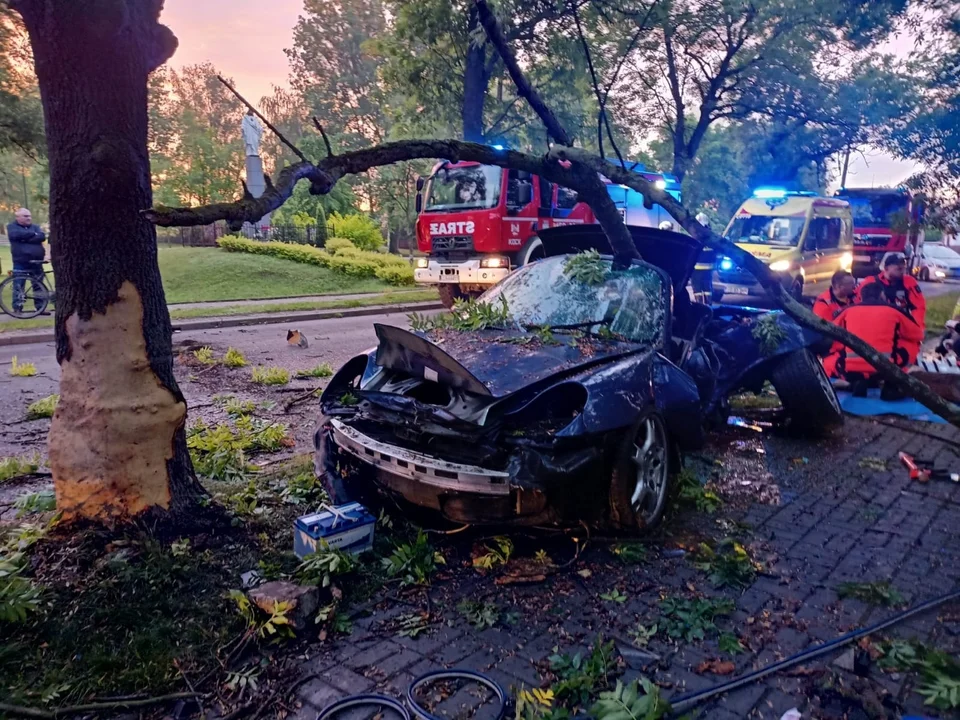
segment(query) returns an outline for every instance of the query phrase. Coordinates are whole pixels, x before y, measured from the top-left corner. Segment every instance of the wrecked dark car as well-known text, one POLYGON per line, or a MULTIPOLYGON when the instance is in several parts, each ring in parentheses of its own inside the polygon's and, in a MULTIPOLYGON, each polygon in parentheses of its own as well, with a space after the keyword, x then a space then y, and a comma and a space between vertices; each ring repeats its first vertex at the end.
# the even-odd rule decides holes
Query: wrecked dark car
POLYGON ((440 512, 447 520, 463 523, 563 524, 583 521, 637 531, 660 521, 668 499, 671 473, 678 469, 681 453, 700 447, 708 424, 726 421, 728 396, 740 390, 759 390, 768 381, 776 387, 789 422, 798 431, 819 431, 843 421, 832 387, 809 348, 821 340, 780 313, 733 307, 712 308, 692 301, 686 287, 700 248, 689 236, 647 228, 630 228, 642 259, 623 267, 615 266, 599 226, 581 226, 545 231, 542 239, 550 257, 519 269, 472 304, 461 305, 439 320, 415 318, 412 331, 376 324, 377 348, 348 362, 333 378, 321 398, 323 416, 315 437, 317 470, 335 501, 371 501, 378 495, 440 512))

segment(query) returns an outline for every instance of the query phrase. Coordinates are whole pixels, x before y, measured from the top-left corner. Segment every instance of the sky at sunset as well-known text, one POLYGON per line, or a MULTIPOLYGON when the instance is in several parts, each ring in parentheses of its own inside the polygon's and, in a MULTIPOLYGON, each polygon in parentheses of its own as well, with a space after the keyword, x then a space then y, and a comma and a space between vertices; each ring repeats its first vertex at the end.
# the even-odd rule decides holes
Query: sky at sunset
MULTIPOLYGON (((166 0, 162 20, 179 37, 180 45, 170 64, 176 67, 208 61, 213 63, 221 72, 235 80, 237 89, 254 102, 270 92, 272 85, 286 86, 289 68, 283 49, 291 45, 292 31, 302 7, 302 0, 166 0)), ((911 175, 915 164, 901 162, 878 152, 869 152, 866 158, 859 156, 852 158, 848 186, 895 185, 911 175)), ((902 56, 909 52, 909 43, 901 38, 889 48, 902 56)))

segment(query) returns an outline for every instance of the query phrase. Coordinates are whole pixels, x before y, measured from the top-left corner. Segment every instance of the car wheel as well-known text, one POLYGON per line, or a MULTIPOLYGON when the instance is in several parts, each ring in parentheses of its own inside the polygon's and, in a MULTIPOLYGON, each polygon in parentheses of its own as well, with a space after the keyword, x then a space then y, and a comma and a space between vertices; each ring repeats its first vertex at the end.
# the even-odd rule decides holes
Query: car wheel
POLYGON ((660 415, 653 411, 648 411, 641 416, 629 432, 620 448, 611 481, 610 496, 610 510, 612 523, 621 529, 636 530, 654 527, 662 518, 669 493, 670 475, 670 448, 664 422, 660 415))
POLYGON ((469 296, 461 290, 458 284, 449 283, 439 284, 439 294, 441 302, 447 309, 452 308, 454 304, 457 300, 465 299, 469 296))
POLYGON ((843 423, 843 413, 835 392, 821 364, 809 350, 801 349, 787 355, 774 368, 770 379, 777 393, 789 421, 790 428, 804 435, 820 436, 843 423))
POLYGON ((921 269, 919 277, 921 281, 928 282, 930 281, 930 274, 928 268, 925 267, 921 269))

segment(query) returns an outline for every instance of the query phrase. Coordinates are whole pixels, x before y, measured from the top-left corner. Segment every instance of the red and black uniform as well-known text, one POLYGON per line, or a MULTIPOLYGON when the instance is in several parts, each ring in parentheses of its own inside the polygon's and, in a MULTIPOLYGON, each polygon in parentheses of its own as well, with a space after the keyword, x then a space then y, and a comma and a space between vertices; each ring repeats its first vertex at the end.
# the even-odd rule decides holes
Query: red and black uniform
MULTIPOLYGON (((924 337, 924 329, 903 311, 884 303, 853 305, 842 311, 833 322, 865 341, 899 367, 905 369, 915 363, 924 337)), ((830 376, 844 376, 850 373, 857 373, 865 377, 871 376, 876 372, 872 365, 848 348, 844 347, 832 353, 824 360, 824 368, 830 376)))
POLYGON ((858 302, 863 288, 872 283, 879 283, 883 288, 884 293, 890 305, 907 313, 917 324, 921 329, 925 328, 926 303, 919 284, 914 278, 907 275, 898 280, 892 281, 881 273, 863 279, 857 288, 857 296, 858 302))
POLYGON ((851 297, 846 300, 841 300, 836 297, 831 287, 816 298, 813 307, 813 314, 828 322, 833 322, 842 311, 854 303, 854 298, 851 297))

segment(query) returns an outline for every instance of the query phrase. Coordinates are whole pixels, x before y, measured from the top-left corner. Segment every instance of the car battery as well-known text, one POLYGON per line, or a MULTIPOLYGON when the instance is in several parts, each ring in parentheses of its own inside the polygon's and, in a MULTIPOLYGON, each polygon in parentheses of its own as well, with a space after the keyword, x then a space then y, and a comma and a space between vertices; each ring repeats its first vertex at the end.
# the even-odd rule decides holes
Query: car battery
POLYGON ((358 554, 372 549, 376 520, 363 505, 355 502, 338 506, 324 506, 315 513, 296 518, 294 525, 294 552, 301 559, 317 551, 318 545, 340 550, 352 554, 358 554))

